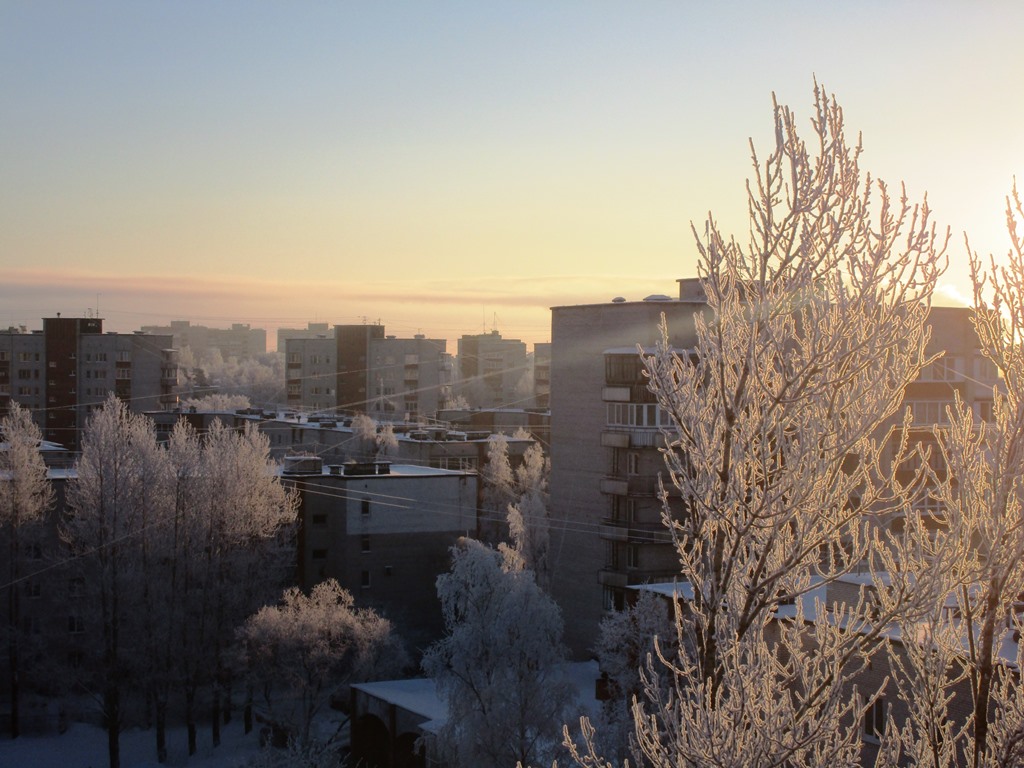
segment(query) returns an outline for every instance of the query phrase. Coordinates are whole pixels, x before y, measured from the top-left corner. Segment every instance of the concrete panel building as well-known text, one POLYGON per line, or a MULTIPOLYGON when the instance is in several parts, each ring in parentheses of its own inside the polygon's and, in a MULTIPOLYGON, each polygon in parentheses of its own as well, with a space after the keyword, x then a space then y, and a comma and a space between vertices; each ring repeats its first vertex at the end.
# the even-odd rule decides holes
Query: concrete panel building
POLYGON ((300 583, 306 589, 330 577, 354 595, 358 605, 372 607, 390 619, 411 649, 422 648, 442 635, 443 623, 435 586, 436 577, 449 569, 449 549, 462 536, 473 536, 477 527, 477 473, 377 462, 325 465, 316 457, 286 459, 283 481, 297 490, 300 495, 298 556, 300 583))
MULTIPOLYGON (((651 349, 659 337, 658 323, 664 312, 672 346, 681 353, 694 347, 694 315, 707 309, 698 279, 680 280, 678 298, 655 294, 641 301, 616 300, 601 304, 552 308, 550 512, 552 519, 564 522, 552 529, 552 552, 559 552, 552 581, 554 595, 566 616, 567 641, 576 653, 584 656, 593 643, 602 613, 623 607, 627 587, 670 579, 678 572, 677 557, 661 521, 661 505, 657 497, 658 476, 664 473, 661 428, 672 426, 648 390, 638 347, 651 349)), ((994 370, 980 354, 967 309, 934 307, 929 320, 934 328, 929 353, 945 353, 941 359, 923 372, 919 380, 907 388, 904 405, 914 413, 914 441, 932 441, 931 425, 944 421, 944 409, 958 391, 982 419, 990 412, 994 370)))
POLYGON ((529 375, 525 343, 517 339, 505 339, 495 330, 488 333, 462 336, 458 342, 459 383, 457 389, 473 407, 486 408, 519 407, 532 404, 532 397, 528 386, 525 392, 521 384, 529 375))
POLYGON ((329 337, 305 338, 289 338, 285 342, 288 407, 312 411, 336 412, 339 416, 366 413, 379 421, 430 419, 449 400, 451 393, 451 362, 444 339, 429 339, 421 334, 405 339, 387 335, 383 325, 338 325, 329 337))
POLYGON ((100 318, 58 318, 44 318, 42 330, 29 333, 14 328, 0 333, 0 411, 12 400, 31 410, 46 439, 76 450, 89 413, 101 405, 110 393, 125 401, 133 411, 163 410, 177 407, 177 354, 168 335, 104 333, 100 318))

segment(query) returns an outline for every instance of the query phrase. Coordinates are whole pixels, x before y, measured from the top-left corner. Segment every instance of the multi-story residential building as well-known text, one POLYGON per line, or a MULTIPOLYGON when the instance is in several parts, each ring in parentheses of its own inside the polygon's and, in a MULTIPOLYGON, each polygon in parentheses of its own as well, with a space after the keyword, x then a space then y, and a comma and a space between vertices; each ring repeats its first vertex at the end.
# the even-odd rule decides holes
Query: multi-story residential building
POLYGON ((401 339, 394 336, 371 340, 368 366, 370 399, 365 411, 377 420, 391 420, 396 417, 408 420, 415 420, 422 416, 433 416, 446 402, 450 393, 450 379, 451 361, 446 352, 446 340, 427 339, 422 333, 410 339, 401 339))
POLYGON ((289 339, 300 339, 327 338, 331 333, 330 323, 325 322, 308 322, 306 329, 280 328, 277 331, 277 339, 276 350, 282 353, 285 351, 286 343, 289 339))
POLYGON ((236 323, 227 329, 215 328, 199 325, 193 325, 189 320, 176 320, 165 326, 150 325, 141 327, 143 332, 155 335, 173 335, 173 347, 180 349, 189 347, 198 360, 208 356, 212 349, 217 349, 225 360, 231 358, 242 359, 255 357, 267 353, 266 329, 251 328, 249 324, 236 323))
POLYGON ((462 336, 458 342, 459 385, 457 389, 465 398, 471 406, 482 408, 519 407, 533 403, 529 386, 523 387, 522 382, 528 378, 528 367, 525 343, 517 339, 503 339, 496 329, 488 333, 462 336))
MULTIPOLYGON (((659 338, 658 323, 664 312, 672 347, 682 350, 694 348, 694 315, 707 309, 698 279, 680 280, 678 299, 658 294, 641 301, 616 300, 601 304, 552 308, 551 425, 551 518, 564 523, 552 532, 552 550, 560 553, 552 589, 566 616, 567 642, 581 655, 592 645, 602 612, 621 607, 628 586, 671 579, 678 571, 677 556, 661 521, 661 505, 657 497, 658 477, 663 471, 661 428, 672 426, 648 390, 638 347, 651 348, 659 338)), ((944 421, 943 406, 952 402, 955 390, 983 416, 990 405, 994 373, 980 354, 966 308, 933 308, 930 320, 934 330, 928 354, 946 353, 906 390, 905 403, 914 413, 917 440, 930 440, 930 425, 944 421)))
POLYGON ((549 408, 550 396, 551 342, 534 344, 533 366, 534 376, 534 403, 536 408, 545 410, 549 408))
POLYGON ((103 333, 100 318, 58 318, 44 318, 42 330, 25 333, 20 328, 0 332, 0 411, 12 400, 30 409, 46 440, 61 444, 74 451, 78 449, 80 435, 90 411, 101 405, 110 393, 125 401, 133 411, 160 410, 176 407, 177 355, 169 335, 103 333))
POLYGON ((395 623, 396 629, 411 648, 424 648, 443 634, 443 621, 435 585, 437 576, 449 570, 449 550, 461 536, 474 536, 477 524, 477 473, 375 461, 325 466, 318 457, 297 456, 286 460, 282 481, 296 489, 300 498, 298 556, 300 584, 307 589, 330 577, 354 595, 359 606, 372 607, 395 623))
POLYGON ((300 407, 318 411, 334 411, 338 405, 337 394, 337 351, 334 338, 316 337, 290 339, 286 341, 285 363, 286 367, 286 392, 288 403, 291 407, 300 407))
POLYGON ((382 325, 339 325, 334 328, 333 337, 302 339, 287 339, 285 343, 288 405, 307 410, 335 411, 341 414, 367 413, 379 420, 405 420, 434 415, 450 396, 451 360, 447 353, 445 340, 429 339, 420 333, 408 340, 386 335, 382 325))

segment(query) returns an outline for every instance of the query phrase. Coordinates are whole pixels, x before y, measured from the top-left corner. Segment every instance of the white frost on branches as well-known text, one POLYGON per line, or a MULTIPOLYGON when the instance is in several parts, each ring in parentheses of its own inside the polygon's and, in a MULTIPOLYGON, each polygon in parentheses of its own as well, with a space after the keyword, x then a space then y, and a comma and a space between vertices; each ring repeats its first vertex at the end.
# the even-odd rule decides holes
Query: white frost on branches
POLYGON ((460 768, 522 765, 550 760, 560 740, 560 729, 575 693, 563 676, 565 651, 561 643, 562 621, 557 606, 536 584, 531 572, 520 569, 509 557, 474 540, 464 540, 452 550, 452 570, 437 579, 447 635, 430 648, 423 659, 424 671, 435 679, 440 698, 448 705, 447 719, 437 738, 445 759, 460 768))
POLYGON ((261 694, 266 710, 276 724, 288 727, 301 748, 308 749, 311 744, 311 729, 315 716, 342 685, 400 673, 407 658, 389 622, 371 609, 356 608, 352 595, 331 579, 314 587, 308 597, 295 587, 286 590, 279 604, 264 607, 250 617, 237 632, 241 666, 247 671, 249 681, 261 694))

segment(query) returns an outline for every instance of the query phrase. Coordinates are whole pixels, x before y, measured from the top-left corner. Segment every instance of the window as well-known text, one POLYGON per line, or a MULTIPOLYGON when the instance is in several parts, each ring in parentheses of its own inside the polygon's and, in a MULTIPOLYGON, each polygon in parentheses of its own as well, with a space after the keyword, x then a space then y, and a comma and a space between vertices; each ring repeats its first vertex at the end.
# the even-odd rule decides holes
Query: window
POLYGON ((607 403, 607 415, 606 422, 608 426, 652 428, 656 428, 662 425, 668 426, 668 419, 662 419, 660 409, 656 404, 630 403, 607 403))
POLYGON ((619 559, 619 548, 617 544, 613 542, 606 542, 606 564, 609 569, 614 570, 618 570, 620 566, 619 559))
POLYGON ((639 551, 639 545, 633 544, 627 545, 627 567, 631 569, 639 568, 639 562, 640 558, 639 551))
POLYGON ((28 615, 23 618, 22 624, 23 630, 26 634, 35 635, 41 635, 41 624, 38 616, 34 615, 28 615))
POLYGON ((947 400, 940 400, 928 401, 923 400, 919 401, 909 401, 904 404, 911 409, 913 425, 930 426, 938 424, 949 424, 945 407, 951 403, 947 400))
POLYGON ((312 560, 325 560, 327 557, 327 549, 312 549, 312 560))
POLYGON ((68 580, 68 597, 81 597, 84 593, 85 582, 84 577, 75 577, 68 580))
POLYGON ((624 597, 622 591, 606 585, 603 590, 603 606, 606 611, 620 611, 624 609, 624 597))
POLYGON ((106 362, 107 360, 107 353, 103 352, 99 352, 96 356, 96 360, 99 362, 106 362))
POLYGON ((30 598, 37 598, 41 597, 42 591, 42 585, 40 579, 31 579, 26 582, 25 589, 26 595, 30 598))
POLYGON ((0 350, 0 362, 4 362, 9 361, 10 357, 9 355, 9 351, 5 350, 0 350))
POLYGON ((85 630, 84 621, 81 616, 75 615, 70 615, 68 618, 68 630, 70 634, 82 634, 85 630))
POLYGON ((126 350, 122 350, 117 352, 117 362, 131 362, 131 352, 126 350))
POLYGON ((361 553, 370 553, 370 537, 367 533, 361 536, 361 553))
POLYGON ((32 358, 31 353, 27 352, 19 352, 16 359, 20 362, 30 362, 32 358))
POLYGON ((962 359, 957 356, 946 356, 937 360, 923 370, 920 377, 922 381, 954 381, 963 379, 961 374, 963 363, 962 359))
POLYGON ((10 395, 10 385, 7 383, 0 383, 0 395, 10 395))
POLYGON ((371 584, 371 578, 370 571, 364 569, 361 573, 361 587, 365 589, 370 588, 371 584))
POLYGON ((878 742, 885 730, 886 710, 885 701, 883 697, 879 697, 866 707, 863 718, 862 727, 862 737, 867 741, 878 742))
POLYGON ((312 524, 315 526, 325 526, 327 523, 327 518, 326 514, 322 513, 313 514, 312 519, 312 524))
POLYGON ((635 452, 631 452, 627 454, 626 469, 626 473, 629 475, 637 475, 639 472, 639 454, 635 452))
POLYGON ((17 375, 18 379, 23 380, 27 380, 32 378, 30 369, 18 369, 17 375))
POLYGON ((118 368, 116 371, 116 378, 119 380, 131 380, 131 369, 127 368, 118 368))
POLYGON ((364 497, 361 501, 361 513, 363 517, 368 517, 370 514, 370 499, 364 497))
POLYGON ((638 353, 624 354, 610 354, 605 356, 605 376, 606 384, 624 386, 643 383, 645 381, 643 373, 643 363, 638 353))

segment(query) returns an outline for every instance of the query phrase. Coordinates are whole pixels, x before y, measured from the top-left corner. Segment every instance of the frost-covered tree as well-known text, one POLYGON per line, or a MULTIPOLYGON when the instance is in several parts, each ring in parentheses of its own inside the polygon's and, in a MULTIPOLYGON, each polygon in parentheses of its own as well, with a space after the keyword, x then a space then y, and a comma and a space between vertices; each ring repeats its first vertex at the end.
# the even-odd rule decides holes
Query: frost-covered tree
POLYGON ((548 503, 548 478, 550 474, 550 463, 539 444, 534 443, 525 451, 522 463, 516 468, 512 502, 507 506, 507 516, 513 549, 520 558, 524 567, 534 572, 538 585, 547 590, 550 578, 549 552, 550 546, 548 503))
POLYGON ((707 311, 696 315, 693 350, 676 352, 665 323, 658 351, 645 359, 651 387, 664 418, 670 420, 664 453, 667 480, 682 499, 677 509, 664 494, 665 514, 681 564, 680 583, 688 598, 678 621, 679 649, 644 671, 644 691, 635 712, 638 753, 652 765, 855 765, 860 757, 859 715, 876 690, 851 696, 849 685, 881 643, 883 628, 898 616, 922 609, 930 585, 912 582, 898 567, 901 540, 883 529, 889 515, 906 513, 917 491, 898 482, 895 472, 907 444, 888 440, 885 428, 895 419, 904 390, 926 364, 927 314, 936 279, 944 267, 945 238, 935 232, 927 204, 911 205, 903 193, 894 199, 886 185, 861 175, 859 144, 847 143, 840 105, 816 84, 810 143, 801 137, 794 114, 781 104, 774 105, 775 146, 764 159, 752 149, 754 176, 748 184, 749 238, 746 243, 724 236, 712 218, 696 238, 707 311), (890 572, 873 595, 846 605, 814 604, 811 591, 860 568, 890 572), (778 607, 789 604, 792 618, 781 618, 778 607), (808 607, 822 615, 809 623, 808 607))
POLYGON ((358 455, 364 459, 375 459, 379 456, 386 456, 395 451, 398 445, 397 438, 390 422, 382 427, 371 417, 364 413, 360 413, 353 417, 351 425, 358 455))
POLYGON ((646 590, 640 590, 633 603, 623 610, 608 613, 600 623, 598 641, 593 650, 598 659, 608 698, 603 705, 597 728, 598 746, 604 758, 620 763, 627 758, 633 729, 632 710, 632 698, 642 692, 641 670, 656 656, 656 638, 664 655, 671 656, 675 650, 676 629, 670 613, 670 602, 665 597, 646 590))
POLYGON ((0 526, 7 536, 9 564, 7 576, 8 607, 7 642, 9 666, 10 730, 12 739, 20 735, 19 708, 20 701, 19 656, 20 614, 19 595, 21 588, 21 548, 25 531, 36 529, 52 503, 53 495, 40 449, 41 433, 27 409, 12 400, 7 413, 0 422, 0 526))
POLYGON ((147 553, 146 537, 161 521, 165 491, 164 452, 157 446, 153 427, 147 418, 130 412, 125 404, 112 395, 87 421, 76 477, 68 488, 68 505, 71 511, 63 524, 62 536, 75 556, 85 593, 76 609, 84 612, 81 618, 94 642, 87 649, 92 656, 85 668, 96 674, 82 684, 97 687, 107 735, 110 767, 120 766, 120 733, 123 723, 123 696, 138 669, 145 664, 145 621, 139 619, 151 617, 150 586, 146 558, 155 553, 147 553))
POLYGON ((991 258, 987 266, 976 253, 970 252, 974 302, 973 320, 981 352, 998 375, 999 383, 993 390, 990 414, 975 413, 958 395, 949 410, 948 426, 936 427, 941 459, 931 476, 944 512, 928 554, 941 562, 953 604, 931 614, 928 624, 903 631, 908 637, 908 659, 900 679, 913 716, 901 742, 904 759, 935 766, 967 763, 973 767, 1019 765, 1024 741, 1024 710, 1020 691, 1019 666, 1002 655, 1009 635, 1022 629, 1014 617, 1024 590, 1024 320, 1024 236, 1017 229, 1024 220, 1024 210, 1016 186, 1007 201, 1006 220, 1011 246, 1004 264, 991 258), (955 683, 967 680, 972 713, 961 729, 952 729, 948 722, 955 683))
POLYGON ((439 695, 447 706, 447 718, 438 735, 439 747, 453 766, 507 766, 548 761, 561 736, 559 732, 573 698, 573 688, 562 678, 565 652, 561 642, 562 622, 557 606, 536 584, 532 572, 520 569, 508 556, 473 540, 464 540, 452 550, 452 569, 437 580, 447 634, 425 653, 423 669, 435 679, 439 695))
POLYGON ((225 655, 231 645, 235 628, 260 606, 266 604, 290 576, 282 556, 289 551, 281 537, 293 527, 296 517, 296 500, 279 481, 269 456, 269 439, 250 424, 241 431, 230 429, 217 420, 203 439, 198 479, 198 503, 189 516, 190 540, 188 613, 184 622, 185 645, 193 649, 186 667, 186 708, 190 755, 195 749, 195 695, 202 684, 212 685, 211 722, 214 745, 219 745, 220 721, 225 712, 225 697, 230 681, 225 655))
POLYGON ((311 727, 316 716, 329 699, 342 685, 400 673, 407 659, 399 639, 393 634, 391 623, 369 608, 357 608, 351 595, 332 579, 314 587, 308 597, 295 587, 286 590, 279 604, 263 607, 248 619, 237 632, 240 661, 254 687, 261 692, 264 705, 275 723, 288 727, 302 749, 311 747, 311 727))
POLYGON ((231 357, 225 360, 218 349, 211 349, 202 359, 198 359, 186 348, 182 353, 181 370, 185 379, 183 390, 187 396, 214 387, 219 395, 244 397, 259 407, 272 407, 286 403, 284 359, 283 353, 266 353, 253 358, 238 359, 231 357))

